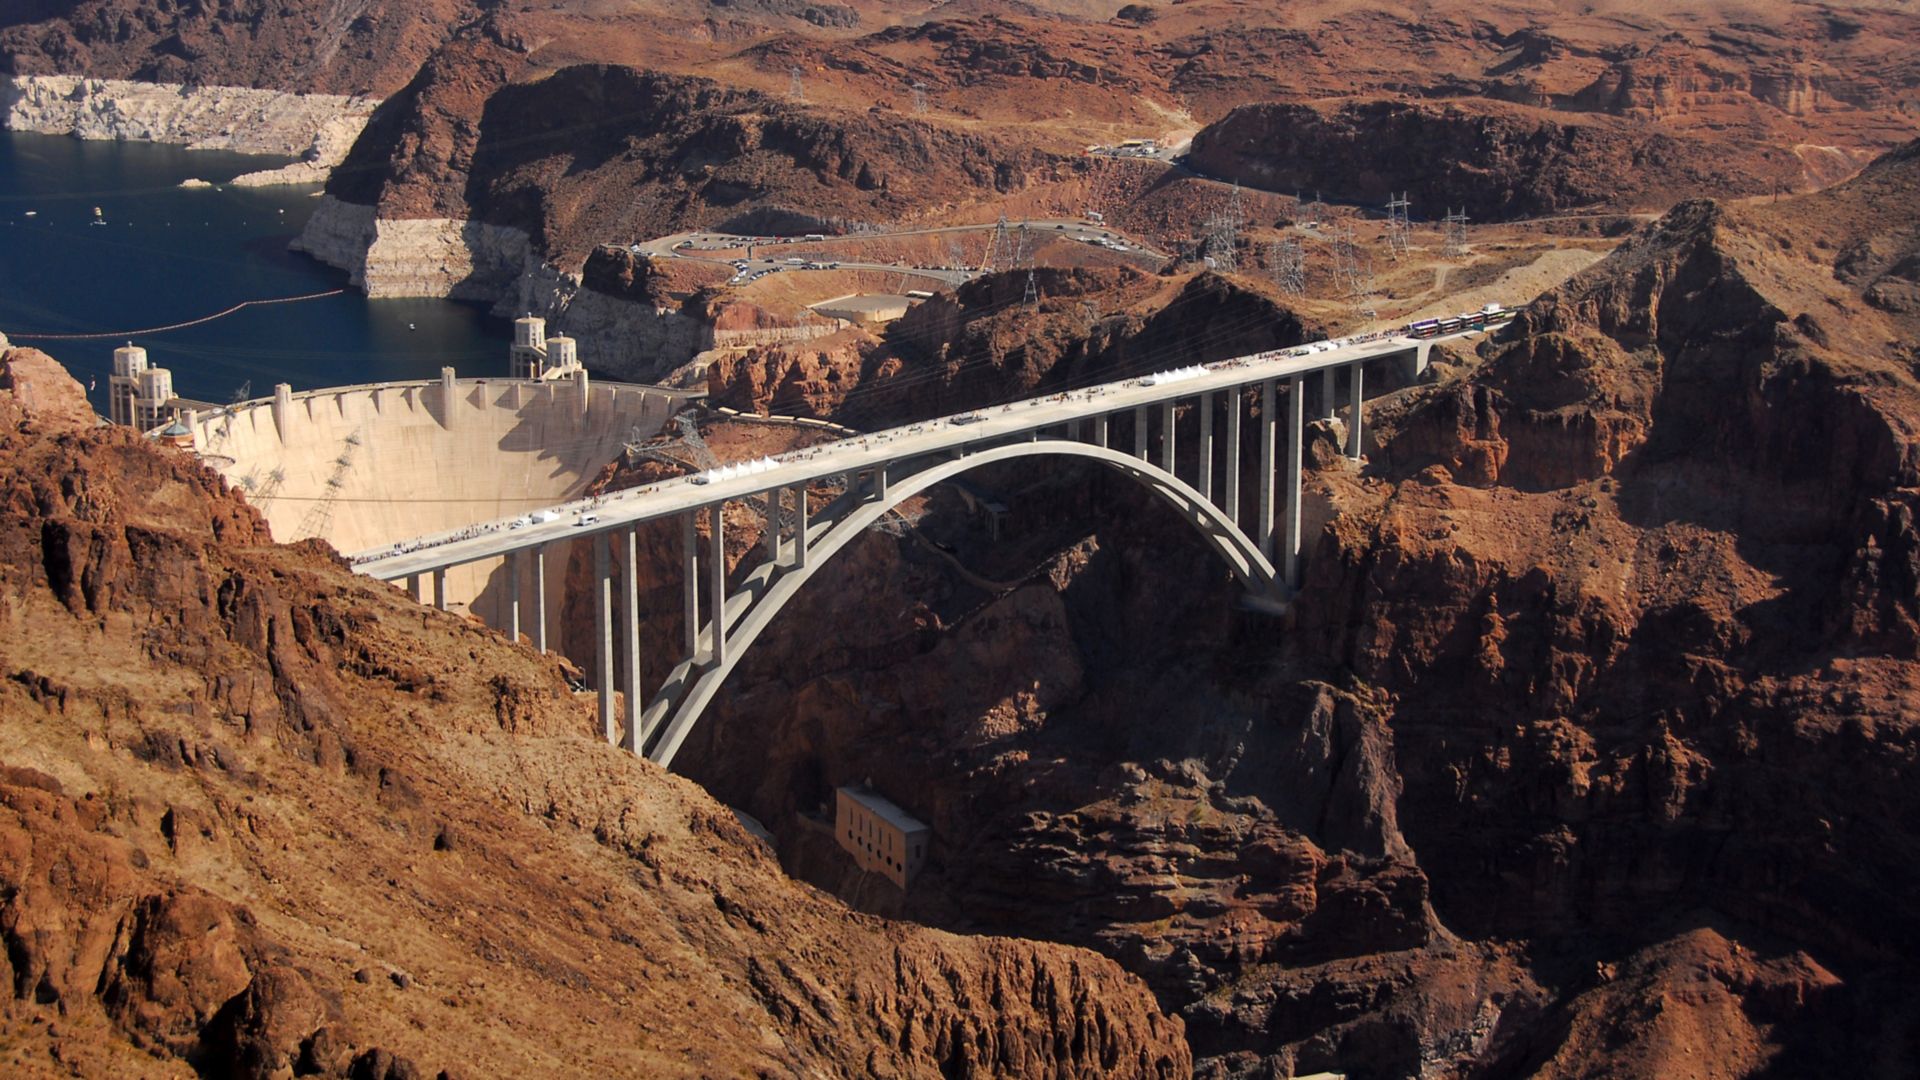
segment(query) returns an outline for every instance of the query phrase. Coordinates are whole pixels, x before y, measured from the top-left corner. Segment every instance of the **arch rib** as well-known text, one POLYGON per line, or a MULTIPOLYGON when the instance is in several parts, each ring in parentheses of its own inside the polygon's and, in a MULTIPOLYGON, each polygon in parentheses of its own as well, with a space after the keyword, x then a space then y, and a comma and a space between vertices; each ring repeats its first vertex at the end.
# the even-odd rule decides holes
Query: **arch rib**
POLYGON ((659 734, 649 756, 661 766, 670 766, 698 718, 754 641, 823 564, 901 503, 938 484, 985 465, 1027 457, 1046 456, 1082 457, 1100 462, 1131 478, 1182 513, 1251 593, 1272 598, 1284 590, 1269 559, 1233 520, 1175 475, 1137 457, 1100 446, 1056 439, 1001 445, 956 459, 939 459, 908 475, 889 475, 884 497, 861 499, 854 490, 794 538, 807 554, 786 565, 775 561, 759 564, 712 615, 724 629, 725 649, 719 662, 684 661, 672 672, 644 713, 644 731, 659 734))

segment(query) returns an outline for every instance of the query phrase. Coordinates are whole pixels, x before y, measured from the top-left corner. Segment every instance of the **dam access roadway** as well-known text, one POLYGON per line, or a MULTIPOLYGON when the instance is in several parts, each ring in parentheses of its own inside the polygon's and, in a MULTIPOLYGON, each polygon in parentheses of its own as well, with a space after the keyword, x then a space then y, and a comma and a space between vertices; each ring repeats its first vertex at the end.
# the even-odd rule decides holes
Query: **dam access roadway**
MULTIPOLYGON (((844 235, 829 235, 816 242, 801 236, 767 237, 705 231, 680 232, 633 244, 628 248, 636 254, 737 267, 746 264, 739 276, 809 269, 786 263, 793 245, 815 246, 928 236, 994 233, 995 224, 970 224, 844 235)), ((1167 255, 1119 231, 1082 220, 1049 218, 1006 223, 1010 235, 1025 227, 1034 242, 1051 237, 1109 246, 1109 250, 1133 253, 1153 259, 1166 259, 1167 255)), ((935 281, 950 287, 962 284, 984 273, 979 267, 942 267, 863 261, 856 258, 814 254, 806 260, 811 263, 831 262, 836 269, 902 273, 935 281)))
POLYGON ((351 558, 356 571, 387 581, 405 580, 416 597, 430 574, 435 606, 446 608, 445 575, 450 568, 501 558, 506 577, 493 623, 516 640, 521 636, 523 578, 534 582, 532 638, 536 648, 547 648, 546 551, 583 539, 591 546, 596 623, 594 668, 604 737, 666 766, 743 652, 821 564, 905 499, 979 466, 1036 455, 1096 459, 1140 484, 1179 512, 1233 571, 1254 609, 1283 611, 1299 581, 1301 548, 1301 453, 1309 382, 1319 382, 1319 413, 1334 416, 1339 372, 1346 371, 1346 455, 1359 459, 1366 363, 1398 359, 1418 374, 1436 341, 1476 334, 1511 313, 1501 311, 1451 333, 1422 339, 1391 332, 1258 353, 934 419, 582 500, 359 553, 351 558), (681 520, 685 656, 641 711, 638 526, 670 518, 681 520), (750 568, 743 560, 729 585, 722 510, 727 502, 762 497, 767 508, 763 562, 750 568), (1249 388, 1257 393, 1255 489, 1251 516, 1241 495, 1242 422, 1249 388), (1197 428, 1196 475, 1190 483, 1176 474, 1177 407, 1191 399, 1197 428), (809 487, 820 480, 844 481, 844 492, 815 513, 809 487), (703 512, 709 523, 704 583, 695 523, 703 512), (1280 423, 1276 392, 1286 383, 1287 422, 1280 423), (1130 453, 1110 445, 1110 436, 1129 434, 1130 453), (1216 413, 1224 413, 1224 438, 1215 440, 1216 413), (620 569, 616 616, 615 563, 620 569))

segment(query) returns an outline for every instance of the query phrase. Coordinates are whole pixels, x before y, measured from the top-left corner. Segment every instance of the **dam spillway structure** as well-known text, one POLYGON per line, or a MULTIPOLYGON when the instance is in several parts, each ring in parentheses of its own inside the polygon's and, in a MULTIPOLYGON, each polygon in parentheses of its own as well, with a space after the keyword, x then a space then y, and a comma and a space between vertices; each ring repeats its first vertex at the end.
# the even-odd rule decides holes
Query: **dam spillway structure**
MULTIPOLYGON (((192 416, 193 447, 205 463, 246 494, 281 543, 319 537, 343 553, 377 549, 419 536, 514 516, 580 497, 629 441, 658 433, 695 394, 653 386, 592 381, 577 367, 563 379, 459 378, 447 367, 439 380, 374 383, 297 392, 282 383, 271 396, 192 416)), ((495 559, 455 569, 442 580, 447 607, 488 617, 505 600, 503 560, 495 559)), ((552 581, 550 621, 557 621, 566 557, 546 563, 552 581)))

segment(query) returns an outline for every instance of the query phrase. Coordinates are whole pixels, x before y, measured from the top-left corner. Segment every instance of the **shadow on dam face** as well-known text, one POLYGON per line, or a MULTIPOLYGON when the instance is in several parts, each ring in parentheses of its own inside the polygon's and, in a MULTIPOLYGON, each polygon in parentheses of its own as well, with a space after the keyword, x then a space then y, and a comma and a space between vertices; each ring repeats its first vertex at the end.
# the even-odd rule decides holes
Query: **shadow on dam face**
MULTIPOLYGON (((358 385, 279 395, 201 416, 193 426, 196 450, 264 515, 276 540, 290 542, 315 535, 346 554, 525 512, 578 497, 634 436, 651 437, 695 394, 651 386, 597 382, 463 379, 358 385)), ((503 560, 492 559, 452 569, 447 574, 448 605, 501 626, 507 586, 503 560)), ((558 615, 571 542, 554 545, 547 561, 549 625, 558 615)))

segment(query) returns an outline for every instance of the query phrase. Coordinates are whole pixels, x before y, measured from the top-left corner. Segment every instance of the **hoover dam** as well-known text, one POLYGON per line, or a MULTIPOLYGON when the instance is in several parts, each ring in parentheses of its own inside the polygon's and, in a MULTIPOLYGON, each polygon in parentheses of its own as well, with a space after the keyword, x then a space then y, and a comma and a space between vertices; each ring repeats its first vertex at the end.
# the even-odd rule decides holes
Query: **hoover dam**
MULTIPOLYGON (((420 535, 521 513, 577 497, 632 441, 656 434, 692 394, 657 387, 590 381, 583 375, 559 380, 457 378, 449 367, 438 381, 388 382, 296 392, 281 384, 274 395, 194 417, 189 427, 196 453, 251 499, 282 543, 319 537, 343 552, 376 548, 420 535)), ((504 602, 499 558, 464 566, 446 575, 447 607, 485 615, 500 625, 493 607, 504 602)), ((565 558, 548 562, 550 616, 558 618, 565 558)))

